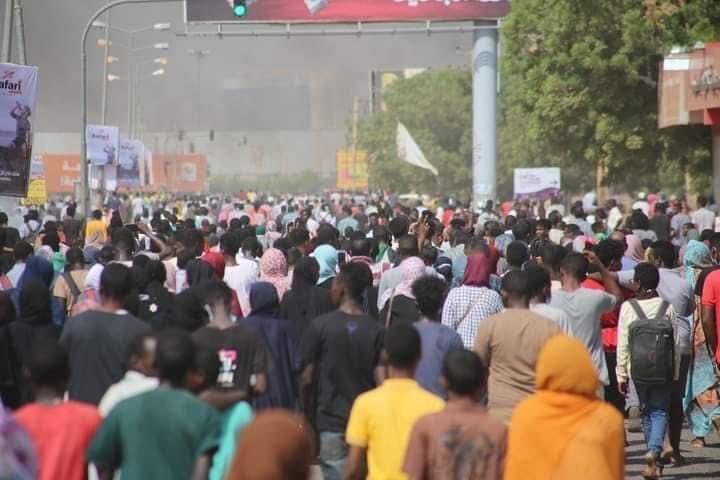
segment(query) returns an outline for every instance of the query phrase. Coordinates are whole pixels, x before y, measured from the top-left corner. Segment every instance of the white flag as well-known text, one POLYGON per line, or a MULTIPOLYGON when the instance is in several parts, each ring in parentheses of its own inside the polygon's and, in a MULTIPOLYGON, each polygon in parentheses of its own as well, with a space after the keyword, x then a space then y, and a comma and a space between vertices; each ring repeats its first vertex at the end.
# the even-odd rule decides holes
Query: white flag
POLYGON ((423 153, 403 124, 398 123, 397 132, 397 142, 398 156, 403 160, 408 163, 424 169, 430 170, 434 175, 438 176, 438 171, 425 157, 423 153))

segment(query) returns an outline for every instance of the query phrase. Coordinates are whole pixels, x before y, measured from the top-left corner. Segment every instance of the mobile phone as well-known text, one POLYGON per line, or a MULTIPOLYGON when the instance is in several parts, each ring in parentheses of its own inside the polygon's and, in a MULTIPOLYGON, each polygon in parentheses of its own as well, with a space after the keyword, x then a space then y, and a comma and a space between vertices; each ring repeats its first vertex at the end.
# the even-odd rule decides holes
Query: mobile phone
POLYGON ((337 252, 338 264, 340 265, 344 265, 347 261, 347 254, 346 252, 341 250, 337 252))

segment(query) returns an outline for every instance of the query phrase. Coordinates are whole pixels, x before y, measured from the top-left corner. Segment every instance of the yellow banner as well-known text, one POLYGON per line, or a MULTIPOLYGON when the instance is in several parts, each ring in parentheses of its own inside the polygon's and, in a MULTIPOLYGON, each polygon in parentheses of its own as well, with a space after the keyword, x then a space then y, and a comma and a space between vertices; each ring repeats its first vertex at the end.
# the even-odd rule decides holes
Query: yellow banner
POLYGON ((22 202, 26 205, 36 205, 45 204, 48 200, 46 181, 45 179, 32 179, 29 184, 27 196, 22 202))
POLYGON ((337 176, 336 188, 340 190, 357 191, 368 191, 368 156, 366 151, 362 150, 343 149, 338 151, 336 156, 337 176))

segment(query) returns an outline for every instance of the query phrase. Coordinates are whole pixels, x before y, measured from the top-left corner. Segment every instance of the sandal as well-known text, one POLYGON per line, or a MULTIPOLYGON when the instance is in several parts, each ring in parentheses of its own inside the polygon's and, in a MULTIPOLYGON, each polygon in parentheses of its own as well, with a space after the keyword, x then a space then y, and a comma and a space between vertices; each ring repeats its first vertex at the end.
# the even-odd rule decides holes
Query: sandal
POLYGON ((696 437, 691 443, 691 447, 694 448, 704 448, 706 445, 705 441, 703 437, 696 437))
POLYGON ((655 454, 649 451, 645 456, 645 462, 646 466, 642 473, 643 480, 655 480, 659 479, 661 474, 658 470, 657 460, 655 454))

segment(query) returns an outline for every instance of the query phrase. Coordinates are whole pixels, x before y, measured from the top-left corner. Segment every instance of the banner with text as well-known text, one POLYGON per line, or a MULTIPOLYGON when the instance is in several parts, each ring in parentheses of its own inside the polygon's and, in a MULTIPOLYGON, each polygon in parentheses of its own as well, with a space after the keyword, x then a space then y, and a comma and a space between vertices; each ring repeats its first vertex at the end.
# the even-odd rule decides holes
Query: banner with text
POLYGON ((88 125, 86 130, 87 152, 87 158, 91 165, 99 166, 116 164, 119 140, 119 131, 118 127, 99 125, 88 125))
POLYGON ((366 151, 362 150, 343 149, 338 151, 336 157, 337 179, 336 185, 338 190, 357 191, 364 191, 368 190, 368 156, 366 151))
POLYGON ((509 11, 509 1, 505 0, 310 0, 247 0, 247 15, 241 18, 236 17, 232 10, 232 0, 185 0, 185 16, 187 22, 211 23, 216 22, 296 23, 387 22, 430 21, 462 21, 501 18, 509 11))
POLYGON ((119 146, 119 156, 116 176, 118 188, 140 188, 142 185, 142 177, 141 173, 144 169, 144 146, 142 142, 138 140, 133 140, 121 139, 119 146))
POLYGON ((517 199, 544 199, 559 194, 561 186, 561 169, 554 167, 548 167, 544 168, 520 168, 514 169, 514 197, 517 199))
POLYGON ((38 83, 38 67, 10 64, 0 64, 0 195, 6 196, 25 197, 28 188, 30 164, 32 151, 32 123, 31 118, 35 111, 38 83))

